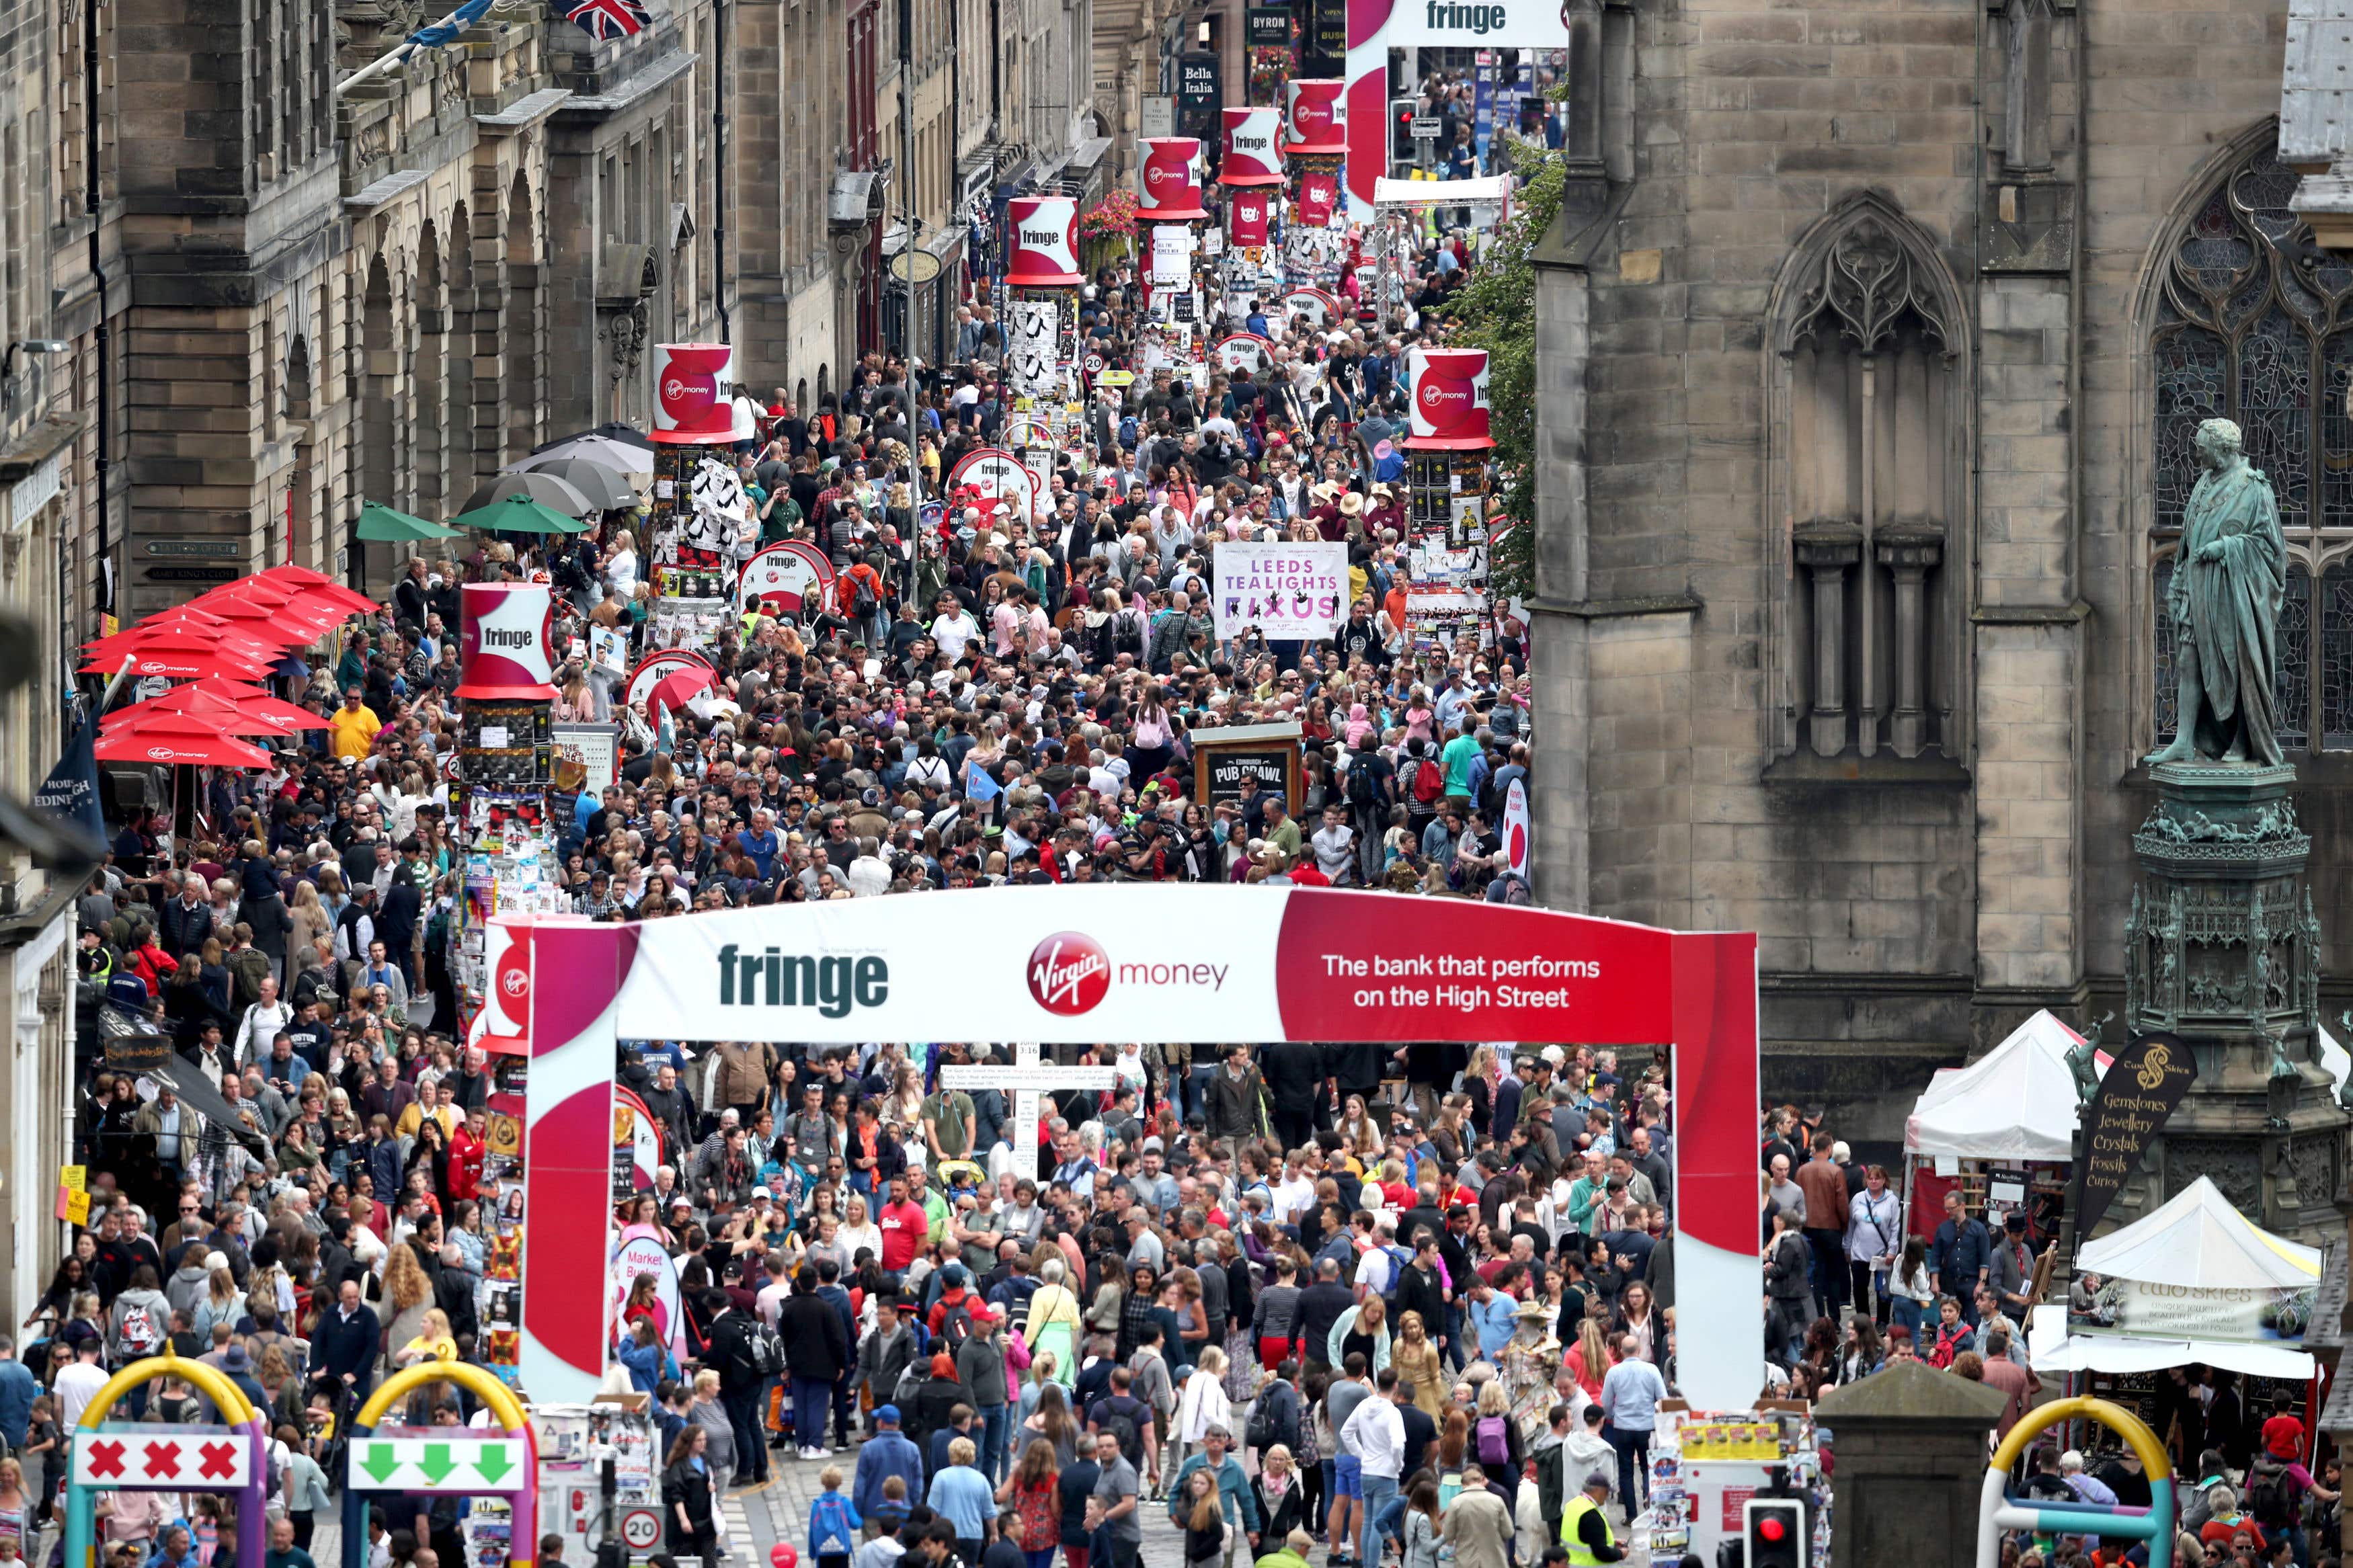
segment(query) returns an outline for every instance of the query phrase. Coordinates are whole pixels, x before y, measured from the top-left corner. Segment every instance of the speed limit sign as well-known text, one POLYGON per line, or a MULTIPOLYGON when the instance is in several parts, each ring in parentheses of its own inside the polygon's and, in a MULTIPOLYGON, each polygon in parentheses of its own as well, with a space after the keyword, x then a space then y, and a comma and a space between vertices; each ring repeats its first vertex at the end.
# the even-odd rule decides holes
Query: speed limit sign
POLYGON ((1092 353, 1086 356, 1082 367, 1090 376, 1100 374, 1106 367, 1106 362, 1100 353, 1092 353))
POLYGON ((626 1510, 619 1521, 622 1542, 632 1551, 642 1552, 650 1552, 658 1545, 661 1535, 661 1520, 658 1510, 640 1508, 626 1510))

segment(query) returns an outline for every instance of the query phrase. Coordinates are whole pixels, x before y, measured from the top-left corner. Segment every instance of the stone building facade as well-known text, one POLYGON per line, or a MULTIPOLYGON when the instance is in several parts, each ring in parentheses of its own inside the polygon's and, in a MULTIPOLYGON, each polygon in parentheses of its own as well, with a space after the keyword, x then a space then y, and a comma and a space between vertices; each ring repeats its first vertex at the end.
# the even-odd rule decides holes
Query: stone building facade
POLYGON ((2288 0, 1909 0, 1870 5, 1725 0, 1572 0, 1571 201, 1538 251, 1539 506, 1534 652, 1545 753, 1535 805, 1539 891, 1547 903, 1679 927, 1759 931, 1768 1090, 1841 1107, 1850 1136, 1896 1140, 1912 1089, 2042 1005, 2082 1023, 2120 1006, 2132 833, 2149 806, 2141 756, 2171 732, 2164 585, 2200 417, 2234 416, 2280 493, 2295 563, 2282 624, 2282 700, 2314 850, 2329 975, 2353 963, 2353 884, 2330 874, 2353 858, 2353 267, 2314 249, 2274 151, 2288 0))

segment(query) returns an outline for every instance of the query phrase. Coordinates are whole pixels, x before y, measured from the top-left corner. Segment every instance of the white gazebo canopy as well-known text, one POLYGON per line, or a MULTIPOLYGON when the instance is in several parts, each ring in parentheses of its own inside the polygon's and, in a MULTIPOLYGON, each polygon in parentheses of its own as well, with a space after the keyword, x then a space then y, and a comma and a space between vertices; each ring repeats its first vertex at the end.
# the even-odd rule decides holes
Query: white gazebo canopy
MULTIPOLYGON (((2304 1290, 2317 1286, 2321 1252, 2269 1233, 2241 1215, 2207 1177, 2202 1177, 2148 1215, 2080 1247, 2074 1265, 2077 1271, 2192 1289, 2304 1290)), ((2315 1367, 2311 1355, 2286 1343, 2142 1337, 2108 1333, 2069 1334, 2063 1307, 2034 1308, 2029 1328, 2030 1358, 2035 1371, 2128 1373, 2199 1363, 2260 1377, 2309 1379, 2315 1367)))
MULTIPOLYGON (((2036 1013, 1979 1060, 1965 1068, 1940 1072, 1917 1100, 1906 1126, 1905 1152, 1917 1160, 1940 1156, 2001 1161, 2068 1162, 2076 1124, 2077 1093, 2065 1053, 2084 1038, 2045 1009, 2036 1013)), ((2107 1061, 2104 1054, 2095 1064, 2104 1072, 2107 1061)))
POLYGON ((2266 1232, 2240 1215, 2208 1177, 2202 1177, 2148 1215, 2080 1247, 2074 1266, 2078 1271, 2189 1289, 2305 1289, 2317 1286, 2321 1263, 2320 1251, 2266 1232))

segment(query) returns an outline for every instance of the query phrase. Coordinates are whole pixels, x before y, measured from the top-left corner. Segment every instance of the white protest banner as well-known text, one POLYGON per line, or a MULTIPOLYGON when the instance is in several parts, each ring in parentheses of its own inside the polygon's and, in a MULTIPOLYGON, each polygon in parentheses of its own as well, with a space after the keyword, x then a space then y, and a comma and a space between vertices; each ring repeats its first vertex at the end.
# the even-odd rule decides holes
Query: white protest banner
POLYGON ((1219 639, 1236 637, 1253 626, 1270 639, 1319 639, 1334 636, 1345 613, 1348 577, 1347 550, 1344 542, 1219 542, 1215 547, 1213 567, 1216 583, 1216 630, 1219 639))

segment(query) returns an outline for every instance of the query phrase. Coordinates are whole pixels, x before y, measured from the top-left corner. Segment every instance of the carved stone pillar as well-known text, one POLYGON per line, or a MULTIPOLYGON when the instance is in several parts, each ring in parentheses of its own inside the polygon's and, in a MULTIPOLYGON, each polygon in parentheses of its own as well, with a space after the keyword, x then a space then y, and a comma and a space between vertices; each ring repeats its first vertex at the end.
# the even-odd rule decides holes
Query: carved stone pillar
POLYGON ((1826 757, 1839 754, 1846 745, 1849 729, 1845 676, 1847 636, 1845 607, 1847 576, 1861 560, 1862 530, 1852 523, 1815 521, 1799 526, 1794 532, 1796 560, 1810 575, 1813 591, 1812 635, 1810 654, 1811 698, 1807 717, 1808 739, 1816 754, 1826 757))
POLYGON ((2052 168, 2051 100, 2052 0, 2009 0, 2005 21, 2005 108, 2003 132, 2004 169, 2017 174, 2048 173, 2052 168))
POLYGON ((1915 758, 1926 749, 1928 726, 1927 657, 1929 629, 1926 623, 1925 579, 1941 562, 1943 530, 1930 523, 1897 522, 1880 529, 1874 538, 1875 558, 1894 580, 1893 694, 1889 743, 1898 757, 1915 758))

